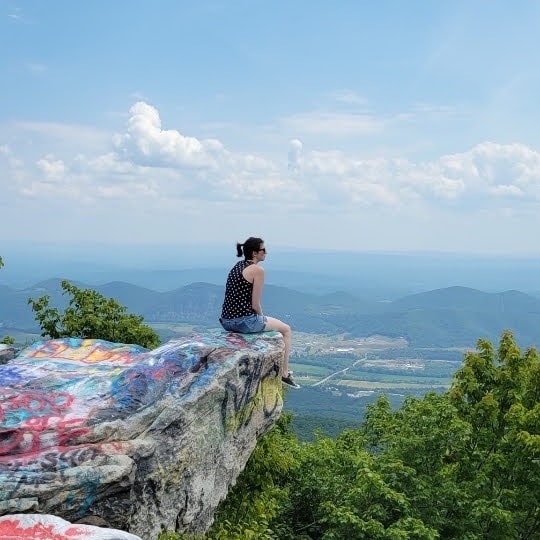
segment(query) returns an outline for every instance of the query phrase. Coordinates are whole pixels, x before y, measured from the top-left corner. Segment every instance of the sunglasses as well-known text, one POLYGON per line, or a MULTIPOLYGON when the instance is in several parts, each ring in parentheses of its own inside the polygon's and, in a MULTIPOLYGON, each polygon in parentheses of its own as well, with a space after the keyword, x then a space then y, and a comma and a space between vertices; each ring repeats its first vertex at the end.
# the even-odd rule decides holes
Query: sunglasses
POLYGON ((261 248, 263 249, 259 249, 258 252, 264 252, 266 255, 267 251, 266 253, 266 248, 261 248))

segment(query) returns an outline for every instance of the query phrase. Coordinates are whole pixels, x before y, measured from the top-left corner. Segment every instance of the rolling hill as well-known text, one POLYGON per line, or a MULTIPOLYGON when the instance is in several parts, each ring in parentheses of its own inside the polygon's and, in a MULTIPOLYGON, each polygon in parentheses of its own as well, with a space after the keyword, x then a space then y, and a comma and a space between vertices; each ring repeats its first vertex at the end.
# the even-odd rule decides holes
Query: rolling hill
MULTIPOLYGON (((347 334, 360 337, 376 334, 406 338, 412 347, 426 347, 473 346, 479 337, 497 341, 504 329, 513 330, 518 342, 525 346, 540 344, 540 299, 518 291, 506 291, 498 293, 489 293, 466 287, 449 287, 406 296, 391 302, 366 301, 345 292, 317 295, 268 284, 265 288, 263 302, 266 312, 289 322, 295 330, 328 334, 347 334)), ((160 292, 121 281, 116 281, 93 287, 75 282, 81 288, 93 288, 105 296, 114 298, 131 312, 142 315, 147 323, 173 322, 195 324, 205 327, 217 327, 223 294, 223 286, 202 282, 197 282, 165 292, 160 292)), ((37 331, 37 326, 27 300, 48 294, 51 298, 51 305, 63 308, 67 302, 61 291, 60 279, 50 279, 21 290, 0 286, 0 326, 7 335, 10 328, 19 331, 37 331)))

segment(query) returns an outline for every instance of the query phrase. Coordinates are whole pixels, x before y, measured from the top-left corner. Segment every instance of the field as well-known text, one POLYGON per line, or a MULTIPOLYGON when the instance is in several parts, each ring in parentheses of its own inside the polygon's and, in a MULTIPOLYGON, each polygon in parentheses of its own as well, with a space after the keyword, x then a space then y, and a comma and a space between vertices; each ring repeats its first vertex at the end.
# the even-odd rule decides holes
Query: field
POLYGON ((299 333, 294 333, 290 364, 296 378, 305 385, 320 386, 339 386, 355 388, 377 389, 398 388, 439 388, 448 386, 453 374, 460 364, 464 350, 455 348, 418 350, 409 348, 405 339, 380 336, 358 339, 350 339, 343 335, 326 335, 299 333))
POLYGON ((301 389, 286 391, 284 409, 293 413, 293 429, 302 440, 313 440, 315 428, 321 428, 326 434, 334 434, 344 427, 352 427, 360 422, 368 405, 384 394, 396 408, 406 396, 420 397, 430 391, 441 392, 449 388, 454 372, 460 368, 465 349, 453 347, 443 348, 411 348, 405 339, 377 336, 361 339, 351 339, 344 335, 309 334, 296 332, 293 336, 293 345, 290 366, 301 389))

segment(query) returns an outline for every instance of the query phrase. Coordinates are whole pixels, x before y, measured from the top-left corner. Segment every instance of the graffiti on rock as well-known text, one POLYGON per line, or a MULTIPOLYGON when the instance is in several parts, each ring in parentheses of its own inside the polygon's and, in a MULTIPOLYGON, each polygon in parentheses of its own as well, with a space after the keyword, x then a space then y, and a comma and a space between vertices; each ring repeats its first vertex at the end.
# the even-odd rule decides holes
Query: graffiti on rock
POLYGON ((92 504, 102 485, 118 479, 109 476, 129 476, 132 466, 121 457, 137 452, 141 456, 142 436, 162 410, 176 402, 193 400, 220 378, 221 374, 235 367, 240 385, 230 381, 221 387, 222 428, 213 430, 211 437, 224 436, 226 431, 239 428, 248 421, 255 410, 261 410, 267 418, 282 404, 278 380, 280 350, 279 346, 274 365, 262 372, 261 363, 253 360, 276 349, 277 333, 243 335, 216 331, 171 341, 151 351, 138 346, 107 342, 102 340, 69 338, 37 342, 24 350, 6 365, 0 365, 0 515, 20 508, 29 507, 42 497, 52 498, 59 509, 77 508, 81 514, 92 504), (154 415, 147 413, 150 407, 157 407, 154 415))

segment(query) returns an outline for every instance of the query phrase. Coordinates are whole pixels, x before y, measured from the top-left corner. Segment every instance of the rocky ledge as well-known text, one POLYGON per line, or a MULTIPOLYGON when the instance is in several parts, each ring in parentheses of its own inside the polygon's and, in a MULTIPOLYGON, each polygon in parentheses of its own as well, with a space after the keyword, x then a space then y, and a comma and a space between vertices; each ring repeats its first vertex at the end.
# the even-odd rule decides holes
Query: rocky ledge
POLYGON ((135 346, 96 340, 64 339, 37 342, 0 367, 0 515, 24 513, 51 514, 73 522, 92 515, 102 519, 112 528, 120 529, 150 540, 155 539, 162 528, 190 533, 205 532, 210 525, 216 508, 243 469, 259 437, 273 426, 282 409, 281 384, 279 374, 284 345, 280 335, 274 332, 246 335, 221 332, 211 332, 169 342, 151 351, 135 346))

